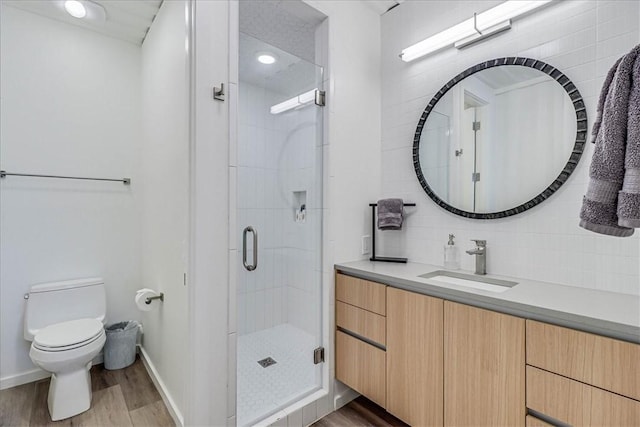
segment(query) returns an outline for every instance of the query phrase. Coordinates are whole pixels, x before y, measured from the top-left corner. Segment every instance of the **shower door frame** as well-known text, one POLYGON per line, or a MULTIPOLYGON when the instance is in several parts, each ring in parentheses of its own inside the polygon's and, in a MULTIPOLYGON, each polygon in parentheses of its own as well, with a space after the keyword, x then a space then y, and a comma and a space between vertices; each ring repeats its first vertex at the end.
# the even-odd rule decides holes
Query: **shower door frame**
MULTIPOLYGON (((243 249, 236 243, 237 231, 241 225, 237 223, 237 170, 238 124, 239 74, 238 70, 239 48, 239 3, 231 0, 229 14, 229 88, 228 92, 229 112, 229 247, 230 251, 228 296, 229 324, 227 416, 235 424, 237 415, 236 394, 236 368, 238 330, 236 321, 237 311, 237 265, 238 253, 243 249)), ((302 396, 299 401, 283 409, 288 413, 297 408, 301 411, 303 406, 310 404, 328 395, 331 382, 330 375, 330 365, 333 352, 330 329, 331 317, 328 312, 330 305, 328 287, 333 285, 333 276, 326 271, 334 267, 325 265, 325 257, 328 222, 324 200, 329 179, 328 160, 327 156, 329 108, 321 108, 322 119, 322 140, 316 140, 317 146, 321 147, 322 164, 321 177, 321 190, 319 198, 321 206, 321 227, 319 239, 320 288, 319 293, 320 314, 318 342, 324 350, 324 360, 321 364, 319 389, 311 394, 302 396)), ((322 68, 322 77, 319 89, 328 92, 329 80, 326 61, 328 56, 326 52, 321 55, 322 59, 318 65, 322 68)), ((323 31, 320 41, 326 48, 328 42, 328 31, 323 31)), ((329 25, 329 16, 317 27, 329 25)), ((276 417, 277 413, 266 418, 266 420, 276 417)), ((282 407, 276 412, 281 413, 282 407)))

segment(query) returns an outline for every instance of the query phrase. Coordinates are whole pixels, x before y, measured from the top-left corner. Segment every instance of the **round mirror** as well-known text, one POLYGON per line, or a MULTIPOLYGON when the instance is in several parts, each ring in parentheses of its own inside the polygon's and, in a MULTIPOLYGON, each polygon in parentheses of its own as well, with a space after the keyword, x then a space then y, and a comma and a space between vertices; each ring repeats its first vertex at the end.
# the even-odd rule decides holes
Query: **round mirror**
POLYGON ((469 218, 486 219, 499 218, 517 214, 544 201, 564 183, 575 168, 582 154, 587 134, 587 117, 583 100, 575 85, 560 71, 543 62, 527 58, 509 57, 484 62, 466 70, 448 82, 429 103, 419 121, 414 138, 413 151, 414 166, 418 179, 425 191, 437 204, 455 214, 469 218))

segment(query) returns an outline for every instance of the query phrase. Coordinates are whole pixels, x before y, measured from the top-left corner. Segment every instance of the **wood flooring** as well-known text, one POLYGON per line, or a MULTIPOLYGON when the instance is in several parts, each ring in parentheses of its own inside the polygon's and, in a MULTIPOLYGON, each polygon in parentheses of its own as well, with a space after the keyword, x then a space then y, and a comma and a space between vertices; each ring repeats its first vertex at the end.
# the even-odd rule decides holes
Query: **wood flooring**
POLYGON ((313 427, 374 427, 408 427, 408 425, 387 412, 382 408, 364 397, 360 396, 338 410, 328 415, 312 424, 313 427))
POLYGON ((172 419, 141 360, 137 358, 134 364, 126 368, 112 371, 104 369, 103 364, 91 367, 92 395, 91 409, 71 418, 54 422, 50 419, 47 403, 49 379, 23 385, 0 391, 0 426, 163 426, 175 426, 172 419))

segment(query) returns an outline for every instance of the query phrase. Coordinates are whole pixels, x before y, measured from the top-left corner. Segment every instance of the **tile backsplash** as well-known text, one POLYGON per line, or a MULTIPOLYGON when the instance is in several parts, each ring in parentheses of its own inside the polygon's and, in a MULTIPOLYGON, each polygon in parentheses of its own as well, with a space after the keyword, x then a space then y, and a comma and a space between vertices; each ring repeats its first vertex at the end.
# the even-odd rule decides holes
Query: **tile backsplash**
POLYGON ((514 22, 510 31, 462 50, 451 48, 409 63, 399 61, 398 54, 404 48, 499 3, 495 1, 448 1, 406 2, 382 16, 382 197, 399 197, 417 204, 416 208, 407 208, 407 221, 402 232, 379 232, 379 252, 391 256, 406 256, 412 261, 441 265, 448 233, 453 233, 460 248, 462 270, 473 270, 474 259, 463 252, 473 246, 469 239, 486 239, 488 243, 487 272, 630 294, 640 295, 640 232, 629 238, 615 238, 592 233, 577 227, 582 197, 586 189, 593 145, 588 144, 577 169, 565 184, 549 200, 519 215, 497 220, 468 220, 445 211, 429 199, 416 179, 412 162, 412 141, 418 119, 430 99, 449 79, 471 66, 489 59, 507 56, 524 56, 542 60, 558 68, 574 82, 585 100, 589 117, 589 130, 595 117, 596 101, 606 73, 616 59, 640 42, 640 1, 577 1, 567 0, 552 5, 514 22))

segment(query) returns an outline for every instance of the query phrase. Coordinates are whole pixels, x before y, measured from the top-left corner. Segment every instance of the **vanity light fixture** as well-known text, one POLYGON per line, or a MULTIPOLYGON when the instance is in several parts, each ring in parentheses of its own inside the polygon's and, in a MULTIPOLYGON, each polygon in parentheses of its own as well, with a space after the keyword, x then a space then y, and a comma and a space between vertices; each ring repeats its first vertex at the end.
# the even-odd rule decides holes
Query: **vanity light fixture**
POLYGON ((495 7, 474 16, 458 24, 404 49, 400 55, 403 61, 408 62, 446 47, 453 45, 459 49, 498 33, 507 30, 511 27, 511 20, 550 3, 555 0, 508 0, 495 7))
POLYGON ((275 115, 289 110, 315 102, 316 96, 316 92, 319 90, 316 88, 280 103, 270 107, 270 113, 275 115))

